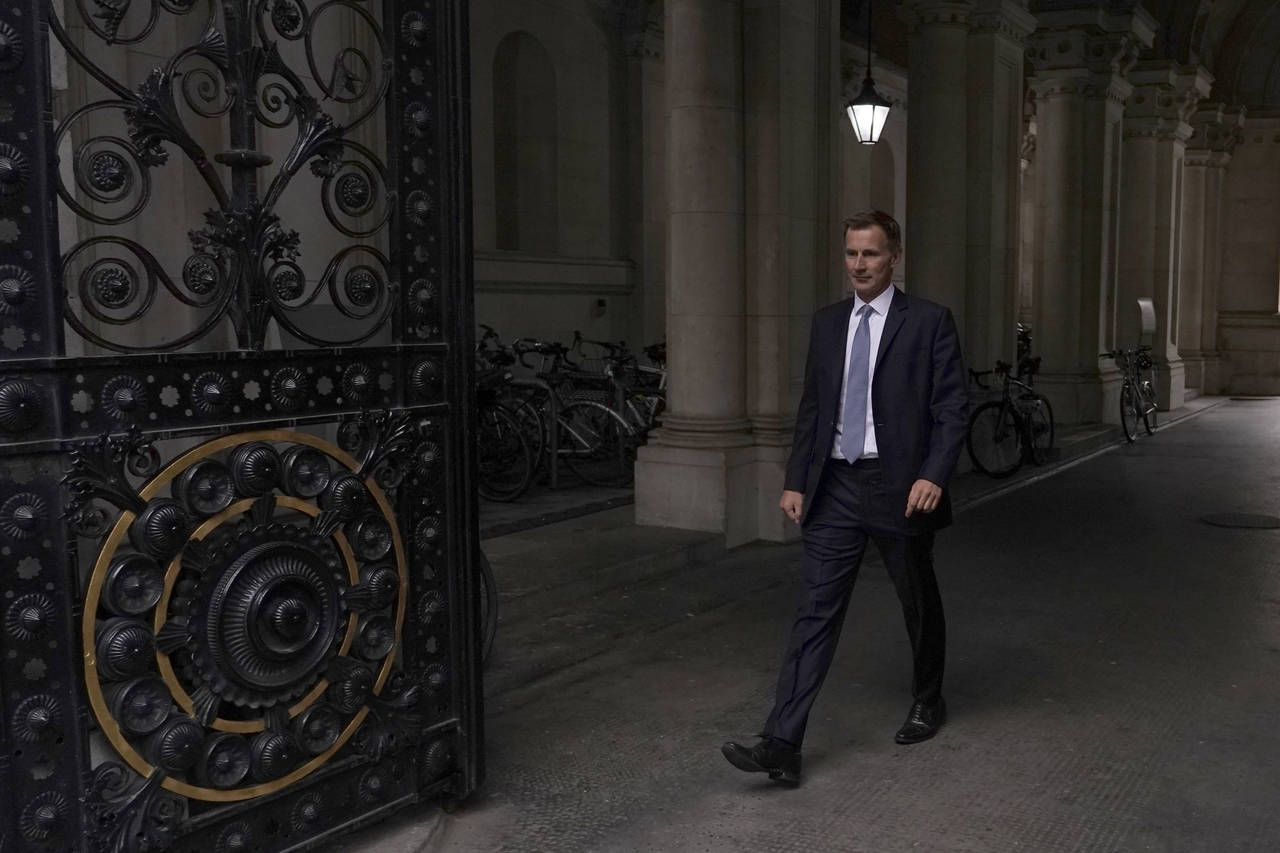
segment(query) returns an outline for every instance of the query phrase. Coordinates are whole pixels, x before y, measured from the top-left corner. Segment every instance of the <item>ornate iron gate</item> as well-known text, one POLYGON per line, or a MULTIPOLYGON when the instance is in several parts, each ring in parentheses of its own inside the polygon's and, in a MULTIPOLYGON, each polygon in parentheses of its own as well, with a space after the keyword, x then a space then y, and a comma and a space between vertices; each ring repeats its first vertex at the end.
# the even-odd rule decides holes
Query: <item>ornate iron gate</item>
POLYGON ((0 851, 299 849, 428 796, 465 797, 482 777, 470 429, 471 314, 465 0, 36 0, 0 5, 0 816, 0 851))

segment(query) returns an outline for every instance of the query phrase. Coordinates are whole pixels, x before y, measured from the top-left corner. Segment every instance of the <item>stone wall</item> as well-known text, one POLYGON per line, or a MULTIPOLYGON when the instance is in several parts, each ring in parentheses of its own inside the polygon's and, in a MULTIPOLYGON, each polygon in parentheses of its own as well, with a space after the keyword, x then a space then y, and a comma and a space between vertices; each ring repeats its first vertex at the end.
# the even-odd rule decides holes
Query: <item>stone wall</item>
POLYGON ((1259 394, 1280 394, 1280 117, 1247 117, 1244 135, 1234 153, 1226 175, 1226 197, 1223 258, 1219 300, 1219 346, 1223 354, 1221 389, 1228 393, 1259 394))
POLYGON ((662 278, 639 274, 655 256, 645 250, 635 201, 645 193, 641 175, 661 176, 663 167, 648 132, 637 138, 631 131, 660 121, 661 98, 649 98, 650 110, 639 116, 630 107, 643 94, 632 84, 627 47, 617 24, 600 4, 584 0, 555 0, 533 3, 516 0, 478 0, 471 5, 473 208, 477 321, 496 327, 505 340, 521 336, 566 340, 575 329, 590 337, 648 343, 661 336, 661 315, 636 287, 661 288, 662 278), (547 64, 539 73, 520 73, 547 64))

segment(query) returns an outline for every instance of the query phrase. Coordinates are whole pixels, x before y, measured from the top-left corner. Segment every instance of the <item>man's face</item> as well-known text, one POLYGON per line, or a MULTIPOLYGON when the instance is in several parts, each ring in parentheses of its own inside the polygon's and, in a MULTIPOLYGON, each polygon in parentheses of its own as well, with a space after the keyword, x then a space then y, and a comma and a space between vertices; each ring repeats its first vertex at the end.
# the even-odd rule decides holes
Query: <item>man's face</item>
POLYGON ((865 302, 873 300, 891 285, 892 271, 900 259, 900 251, 890 251, 887 235, 878 225, 862 229, 851 229, 846 232, 844 261, 849 282, 854 292, 865 302))

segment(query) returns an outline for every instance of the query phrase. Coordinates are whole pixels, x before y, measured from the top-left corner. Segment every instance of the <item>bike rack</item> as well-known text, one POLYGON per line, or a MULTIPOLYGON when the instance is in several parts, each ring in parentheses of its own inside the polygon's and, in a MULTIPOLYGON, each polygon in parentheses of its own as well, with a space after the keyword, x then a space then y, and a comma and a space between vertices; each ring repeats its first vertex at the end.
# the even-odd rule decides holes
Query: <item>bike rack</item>
POLYGON ((550 489, 555 490, 559 487, 558 477, 559 459, 559 426, 558 421, 560 407, 558 397, 549 382, 539 378, 514 378, 510 384, 514 387, 539 388, 548 392, 549 407, 548 441, 548 485, 550 489))

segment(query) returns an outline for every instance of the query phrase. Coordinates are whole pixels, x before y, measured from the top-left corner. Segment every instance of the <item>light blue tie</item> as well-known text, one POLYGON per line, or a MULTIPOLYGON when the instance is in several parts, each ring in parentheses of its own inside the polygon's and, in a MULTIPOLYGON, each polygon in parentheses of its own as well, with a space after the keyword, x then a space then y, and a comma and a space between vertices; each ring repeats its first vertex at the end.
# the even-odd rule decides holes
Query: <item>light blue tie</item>
POLYGON ((857 311, 861 318, 854 333, 850 355, 842 426, 841 451, 846 459, 851 462, 857 460, 864 452, 867 393, 869 377, 870 340, 869 319, 874 310, 870 305, 863 304, 857 311))

